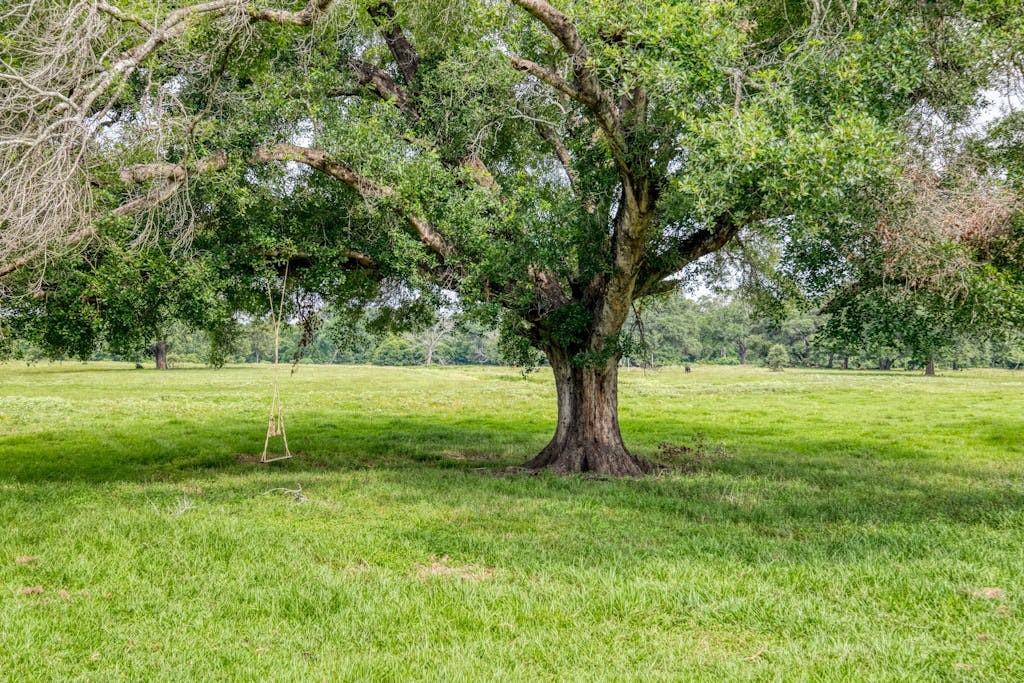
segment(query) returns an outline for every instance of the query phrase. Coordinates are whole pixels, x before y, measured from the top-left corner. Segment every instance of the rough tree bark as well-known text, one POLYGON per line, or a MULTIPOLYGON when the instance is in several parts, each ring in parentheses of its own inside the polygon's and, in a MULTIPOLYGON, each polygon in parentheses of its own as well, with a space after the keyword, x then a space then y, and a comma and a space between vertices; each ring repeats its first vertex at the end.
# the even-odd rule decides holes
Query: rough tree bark
POLYGON ((933 356, 929 355, 927 359, 924 374, 927 376, 935 376, 935 367, 934 360, 933 356))
POLYGON ((558 417, 556 431, 550 443, 525 466, 530 469, 545 469, 559 473, 578 473, 583 472, 619 476, 644 474, 653 471, 653 465, 629 452, 622 438, 618 421, 617 386, 618 358, 613 358, 598 367, 584 367, 573 363, 571 352, 558 348, 547 348, 546 354, 554 374, 557 394, 558 417))
POLYGON ((737 340, 737 348, 739 360, 739 365, 746 365, 747 351, 748 351, 746 343, 742 340, 737 340))
POLYGON ((167 370, 167 341, 163 339, 156 341, 153 349, 155 360, 156 369, 161 370, 167 370))

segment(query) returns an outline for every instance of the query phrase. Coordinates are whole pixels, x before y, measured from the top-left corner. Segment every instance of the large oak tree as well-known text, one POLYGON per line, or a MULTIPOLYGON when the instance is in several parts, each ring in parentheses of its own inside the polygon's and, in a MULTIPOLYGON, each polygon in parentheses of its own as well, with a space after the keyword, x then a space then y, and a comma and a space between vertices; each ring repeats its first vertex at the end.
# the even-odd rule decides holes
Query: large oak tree
POLYGON ((963 117, 1002 67, 994 40, 1019 30, 1020 10, 999 1, 955 1, 637 0, 311 0, 307 2, 23 0, 24 16, 0 15, 12 38, 3 47, 6 91, 0 100, 1 276, 40 260, 54 244, 68 246, 91 239, 103 211, 126 217, 169 204, 199 243, 247 244, 306 273, 301 286, 343 302, 360 301, 345 284, 371 279, 408 304, 456 293, 461 306, 500 325, 508 351, 544 353, 557 383, 558 426, 550 443, 528 467, 638 475, 652 466, 625 448, 618 424, 617 367, 630 342, 622 330, 637 300, 671 290, 684 277, 728 264, 756 279, 766 263, 806 291, 821 293, 844 278, 871 234, 899 171, 909 125, 935 116, 963 117))

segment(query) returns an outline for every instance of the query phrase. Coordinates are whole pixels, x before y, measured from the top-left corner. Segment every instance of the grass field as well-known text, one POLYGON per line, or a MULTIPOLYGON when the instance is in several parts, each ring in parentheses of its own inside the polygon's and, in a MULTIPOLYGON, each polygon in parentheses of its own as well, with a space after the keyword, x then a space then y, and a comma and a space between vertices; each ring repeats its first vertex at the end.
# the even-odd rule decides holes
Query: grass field
POLYGON ((1024 680, 1024 373, 989 371, 951 373, 932 379, 900 373, 786 371, 716 367, 623 373, 620 401, 625 438, 640 453, 653 457, 659 442, 693 443, 698 433, 730 454, 696 472, 629 481, 493 475, 486 471, 522 461, 543 446, 553 427, 553 388, 545 371, 523 378, 512 369, 304 367, 284 382, 290 442, 300 458, 264 467, 244 461, 261 448, 272 378, 269 368, 134 370, 123 364, 0 366, 0 680, 768 680, 1024 680))

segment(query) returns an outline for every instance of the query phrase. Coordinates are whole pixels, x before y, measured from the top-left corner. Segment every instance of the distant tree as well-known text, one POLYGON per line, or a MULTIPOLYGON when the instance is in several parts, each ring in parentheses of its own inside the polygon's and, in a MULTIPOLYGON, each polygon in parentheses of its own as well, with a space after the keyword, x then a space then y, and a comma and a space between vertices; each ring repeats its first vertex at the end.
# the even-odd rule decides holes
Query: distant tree
MULTIPOLYGON (((973 170, 967 175, 956 175, 956 168, 944 170, 945 178, 929 171, 920 171, 912 180, 905 206, 897 207, 895 227, 883 224, 865 250, 854 281, 825 307, 830 316, 823 335, 836 343, 872 349, 892 349, 906 356, 927 375, 935 375, 935 361, 944 355, 956 355, 956 350, 968 339, 998 338, 1024 329, 1024 272, 1019 265, 1024 256, 1024 221, 1019 200, 1000 177, 978 177, 973 170)), ((880 352, 882 370, 890 367, 893 351, 880 352)))
POLYGON ((97 242, 85 252, 68 256, 50 265, 32 294, 11 300, 8 312, 16 334, 36 344, 50 357, 75 357, 87 359, 103 348, 122 357, 134 359, 146 354, 153 356, 157 369, 167 369, 168 338, 171 330, 178 322, 196 328, 214 327, 231 313, 219 291, 217 273, 210 263, 200 260, 174 258, 164 249, 127 250, 113 242, 97 242))
POLYGON ((701 301, 702 318, 701 337, 704 347, 717 349, 720 357, 735 356, 740 365, 746 364, 750 352, 766 345, 759 325, 754 322, 753 310, 749 304, 741 298, 737 297, 727 301, 707 297, 701 301))
POLYGON ((773 344, 769 350, 766 359, 767 366, 773 371, 780 371, 789 365, 789 354, 785 346, 778 344, 773 344))

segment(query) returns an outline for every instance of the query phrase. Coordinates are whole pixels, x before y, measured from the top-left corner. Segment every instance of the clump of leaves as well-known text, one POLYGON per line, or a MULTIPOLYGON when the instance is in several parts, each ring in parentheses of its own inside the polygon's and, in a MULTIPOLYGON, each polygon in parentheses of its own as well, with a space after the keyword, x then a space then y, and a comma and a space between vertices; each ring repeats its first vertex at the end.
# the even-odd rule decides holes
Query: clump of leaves
POLYGON ((789 355, 787 350, 782 344, 774 344, 769 350, 766 361, 769 369, 775 372, 782 371, 789 363, 789 355))
POLYGON ((695 474, 706 470, 724 460, 732 457, 722 444, 712 443, 704 433, 696 433, 690 446, 665 442, 659 444, 657 461, 673 469, 685 474, 695 474))

